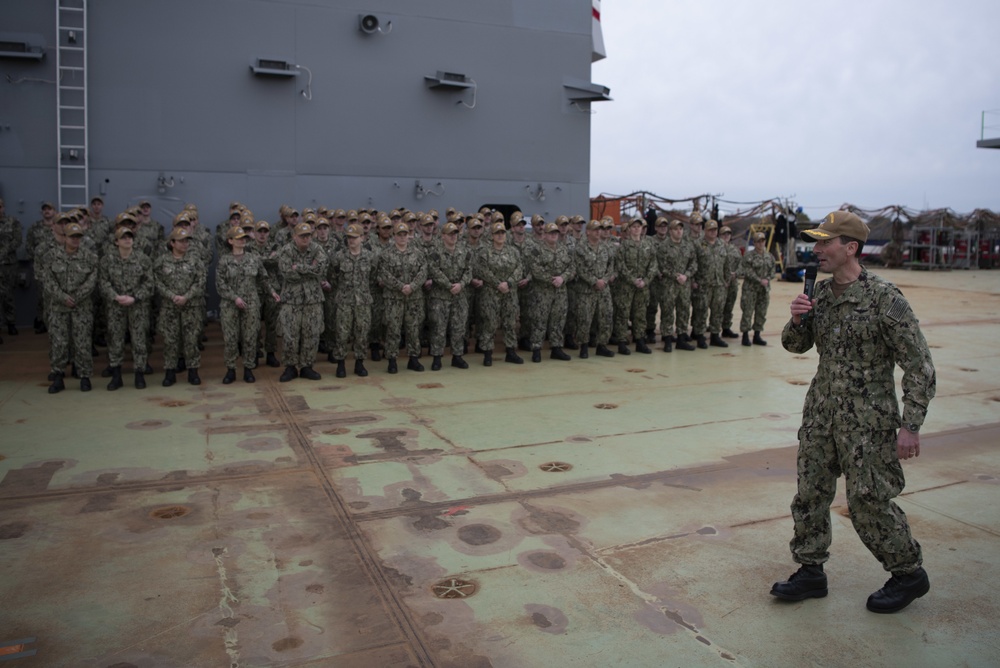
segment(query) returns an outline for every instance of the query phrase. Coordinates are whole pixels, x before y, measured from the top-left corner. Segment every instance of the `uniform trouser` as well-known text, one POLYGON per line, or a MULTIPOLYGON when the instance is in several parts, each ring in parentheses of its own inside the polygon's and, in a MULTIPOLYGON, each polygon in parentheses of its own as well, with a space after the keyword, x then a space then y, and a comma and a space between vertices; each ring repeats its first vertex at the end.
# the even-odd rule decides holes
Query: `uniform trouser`
MULTIPOLYGON (((107 303, 103 295, 100 290, 96 290, 93 294, 94 322, 94 338, 104 335, 107 340, 109 326, 108 317, 112 304, 107 303)), ((148 333, 148 307, 147 309, 147 335, 148 333)))
POLYGON ((722 329, 732 329, 734 318, 734 310, 739 291, 737 279, 732 278, 728 284, 724 287, 725 295, 722 310, 722 329))
POLYGON ((259 294, 260 304, 260 321, 263 325, 264 332, 263 333, 264 351, 268 353, 273 353, 277 351, 278 322, 280 307, 279 303, 274 301, 273 297, 268 294, 259 294))
POLYGON ((323 313, 324 328, 321 337, 321 342, 331 349, 335 341, 336 331, 337 306, 334 300, 334 292, 324 292, 323 313))
POLYGON ((563 287, 558 289, 550 285, 535 285, 533 289, 534 306, 531 317, 533 321, 531 337, 531 345, 533 349, 540 348, 547 335, 551 348, 563 348, 568 306, 567 288, 563 287))
POLYGON ((576 339, 576 323, 578 318, 577 313, 578 309, 577 294, 574 290, 567 288, 567 313, 564 325, 564 334, 565 338, 576 339))
POLYGON ((690 316, 691 332, 692 336, 700 336, 704 331, 704 321, 707 316, 708 307, 707 288, 704 286, 700 286, 696 289, 692 287, 691 294, 691 311, 690 316))
POLYGON ((656 278, 650 285, 650 297, 648 301, 646 312, 646 324, 647 331, 655 331, 657 316, 657 310, 661 311, 661 336, 666 331, 662 329, 662 322, 663 316, 662 311, 662 307, 665 297, 666 284, 663 278, 656 278))
POLYGON ((163 341, 164 368, 176 370, 179 357, 184 356, 186 368, 195 369, 200 368, 200 351, 198 346, 200 338, 201 324, 204 316, 205 306, 202 300, 189 301, 184 306, 178 307, 171 300, 165 299, 161 303, 157 324, 159 333, 163 341))
POLYGON ((341 361, 345 359, 349 342, 353 344, 352 349, 356 360, 364 360, 368 349, 372 315, 372 304, 355 305, 349 304, 337 304, 337 316, 334 345, 332 351, 335 359, 341 361))
POLYGON ((43 324, 47 323, 47 317, 48 307, 43 287, 41 281, 35 280, 36 292, 35 318, 43 324))
POLYGON ((577 341, 581 344, 587 344, 589 340, 592 326, 596 326, 595 341, 598 345, 606 345, 610 338, 612 322, 612 300, 610 288, 606 287, 600 291, 590 288, 575 291, 577 309, 576 333, 577 341))
POLYGON ((246 304, 246 309, 240 309, 234 302, 224 300, 221 304, 221 322, 223 338, 223 360, 227 369, 235 369, 238 355, 242 352, 244 369, 253 369, 257 366, 256 353, 260 328, 260 305, 251 299, 246 304))
POLYGON ((757 332, 763 331, 769 304, 769 291, 761 285, 752 283, 757 279, 746 279, 743 284, 741 299, 741 308, 742 314, 740 326, 741 332, 748 332, 751 328, 757 332))
POLYGON ((323 329, 323 306, 322 301, 310 304, 282 304, 279 317, 283 340, 282 362, 287 366, 295 366, 296 368, 311 367, 315 359, 321 333, 323 329))
POLYGON ((83 303, 70 310, 49 308, 48 332, 50 343, 50 362, 52 371, 62 373, 70 358, 70 352, 72 347, 73 361, 81 378, 91 377, 93 361, 91 353, 92 345, 93 313, 90 300, 86 298, 83 303))
POLYGON ((464 344, 464 339, 468 317, 468 300, 464 290, 458 294, 445 299, 435 298, 430 298, 428 311, 430 323, 430 345, 429 349, 432 356, 442 356, 449 332, 452 356, 461 356, 464 344))
POLYGON ((631 284, 623 283, 618 283, 613 293, 614 309, 614 319, 613 334, 616 340, 620 342, 627 341, 630 319, 633 333, 636 338, 641 338, 645 336, 646 324, 646 312, 649 296, 649 288, 639 288, 631 284))
POLYGON ((513 290, 505 294, 495 290, 483 288, 480 292, 480 319, 477 328, 479 344, 483 350, 492 351, 495 343, 495 332, 499 326, 503 329, 504 348, 514 348, 517 344, 517 325, 516 321, 519 311, 518 294, 513 290))
POLYGON ((519 321, 518 338, 530 339, 532 334, 532 302, 534 293, 534 289, 530 281, 525 287, 518 289, 519 307, 519 321))
POLYGON ((466 329, 466 335, 470 338, 473 334, 473 330, 475 330, 475 336, 478 340, 480 327, 482 323, 482 294, 487 289, 482 287, 478 288, 472 287, 467 295, 468 303, 468 323, 466 329))
POLYGON ((421 354, 420 331, 423 323, 425 310, 423 295, 416 292, 409 295, 407 299, 385 298, 386 344, 386 358, 395 359, 398 355, 401 339, 404 333, 408 356, 417 357, 421 354))
POLYGON ((17 264, 2 264, 0 267, 0 324, 14 325, 16 320, 14 296, 14 287, 17 275, 17 264))
POLYGON ((149 334, 148 329, 150 304, 148 300, 134 302, 131 306, 123 306, 114 301, 108 302, 106 310, 108 354, 110 367, 119 367, 123 365, 126 334, 130 336, 133 361, 135 371, 142 371, 146 366, 148 359, 149 334))
POLYGON ((661 317, 660 330, 662 336, 673 336, 677 334, 687 334, 691 309, 690 286, 686 284, 682 285, 674 281, 664 284, 661 306, 661 317))
POLYGON ((798 470, 798 491, 791 506, 794 523, 794 536, 790 544, 794 561, 803 564, 821 564, 828 560, 832 535, 830 507, 836 493, 837 479, 843 473, 846 483, 846 493, 851 520, 860 539, 887 571, 897 574, 910 573, 922 565, 921 546, 911 535, 905 513, 891 500, 902 491, 906 481, 896 451, 896 430, 854 431, 824 428, 822 432, 818 429, 803 427, 799 429, 798 470))
POLYGON ((726 295, 726 289, 724 285, 707 285, 701 284, 697 291, 704 300, 705 306, 704 310, 698 311, 699 318, 695 321, 693 312, 692 319, 692 334, 701 335, 706 332, 713 333, 718 333, 722 331, 723 311, 726 295), (706 331, 706 319, 708 328, 706 331))
POLYGON ((371 308, 371 324, 369 334, 370 343, 374 345, 384 342, 386 329, 385 322, 385 304, 381 286, 373 284, 371 288, 373 302, 371 308))

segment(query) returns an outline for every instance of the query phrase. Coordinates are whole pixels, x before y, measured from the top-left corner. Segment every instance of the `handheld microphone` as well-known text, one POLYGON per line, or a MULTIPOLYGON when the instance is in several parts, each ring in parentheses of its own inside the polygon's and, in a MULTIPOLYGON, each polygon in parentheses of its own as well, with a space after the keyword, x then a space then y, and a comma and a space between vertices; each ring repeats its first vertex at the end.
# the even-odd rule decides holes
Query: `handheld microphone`
MULTIPOLYGON (((810 265, 805 268, 804 285, 804 293, 811 301, 813 298, 818 270, 816 265, 810 265)), ((801 322, 805 323, 807 321, 809 313, 806 313, 801 316, 801 322)))

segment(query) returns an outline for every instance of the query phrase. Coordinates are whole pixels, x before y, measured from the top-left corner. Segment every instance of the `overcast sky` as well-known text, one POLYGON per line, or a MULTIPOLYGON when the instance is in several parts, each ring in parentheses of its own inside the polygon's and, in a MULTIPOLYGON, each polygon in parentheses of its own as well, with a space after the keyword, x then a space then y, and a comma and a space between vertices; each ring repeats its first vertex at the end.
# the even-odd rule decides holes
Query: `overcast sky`
POLYGON ((995 0, 603 0, 601 10, 607 58, 594 64, 591 80, 611 88, 612 102, 593 103, 591 195, 647 190, 670 199, 707 193, 741 201, 793 196, 814 219, 846 202, 868 209, 897 204, 917 209, 949 207, 962 214, 980 207, 1000 211, 1000 149, 977 149, 983 110, 995 110, 987 137, 1000 137, 1000 3, 995 0))

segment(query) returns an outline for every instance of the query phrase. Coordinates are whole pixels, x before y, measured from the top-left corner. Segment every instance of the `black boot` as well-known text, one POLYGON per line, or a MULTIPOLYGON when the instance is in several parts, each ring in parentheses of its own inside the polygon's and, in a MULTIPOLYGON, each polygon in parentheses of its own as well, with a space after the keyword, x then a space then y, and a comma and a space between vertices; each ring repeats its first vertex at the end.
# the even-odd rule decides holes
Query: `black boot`
POLYGON ((826 575, 823 570, 823 565, 802 565, 787 581, 777 582, 773 585, 770 593, 777 598, 788 601, 801 601, 807 598, 819 598, 827 596, 828 592, 826 575))
POLYGON ((766 346, 767 342, 762 338, 759 331, 755 331, 752 341, 754 345, 766 346))
POLYGON ((645 332, 644 341, 651 343, 655 343, 656 341, 655 330, 651 329, 647 329, 645 332))
POLYGON ((722 332, 722 337, 727 338, 740 338, 740 336, 734 332, 731 328, 727 327, 722 332))
POLYGON ((179 358, 178 361, 176 369, 178 371, 185 371, 186 369, 186 363, 184 358, 179 358))
POLYGON ((176 371, 173 369, 165 369, 165 376, 162 382, 162 386, 167 387, 174 385, 176 381, 176 371))
POLYGON ((309 380, 317 381, 321 379, 321 375, 312 368, 312 366, 303 366, 299 371, 299 377, 309 380))
POLYGON ((651 354, 650 348, 648 347, 644 338, 636 339, 636 352, 643 354, 651 354))
POLYGON ((509 363, 518 364, 523 364, 523 360, 517 353, 515 347, 506 348, 505 362, 509 363))
POLYGON ((579 346, 576 342, 575 337, 567 336, 563 348, 570 350, 578 350, 579 346))
POLYGON ((451 366, 461 369, 468 369, 468 363, 464 360, 462 356, 457 355, 453 355, 451 361, 451 366))
POLYGON ((288 382, 298 377, 298 373, 296 367, 292 365, 287 365, 283 373, 279 378, 279 382, 288 382))
POLYGON ((433 356, 433 359, 431 367, 431 371, 439 371, 442 367, 442 356, 433 356))
POLYGON ((677 350, 694 351, 695 349, 694 345, 692 345, 690 341, 690 337, 685 333, 679 335, 676 345, 677 350))
POLYGON ((914 600, 926 594, 929 590, 929 579, 925 570, 921 567, 912 573, 903 575, 893 575, 880 590, 874 593, 868 598, 866 606, 868 610, 878 613, 894 613, 906 607, 914 600))
POLYGON ((589 359, 588 345, 584 344, 580 346, 579 358, 584 359, 589 359))
POLYGON ((708 349, 708 344, 704 334, 700 334, 693 337, 697 344, 697 348, 702 349, 708 349))
POLYGON ((336 363, 337 361, 336 357, 332 351, 329 351, 327 355, 327 361, 331 363, 336 363))
POLYGON ((371 359, 374 363, 382 360, 381 349, 380 345, 378 343, 374 343, 370 345, 371 359))
POLYGON ((266 362, 267 366, 276 368, 280 366, 280 361, 278 360, 273 352, 268 352, 266 355, 266 362))
POLYGON ((741 345, 747 347, 751 346, 751 342, 750 337, 748 332, 743 332, 742 335, 741 345))
POLYGON ((201 381, 198 370, 197 368, 188 368, 188 380, 189 384, 194 385, 200 385, 201 381))
POLYGON ((541 352, 540 348, 535 348, 532 350, 532 354, 531 361, 534 363, 541 363, 541 352))
POLYGON ((354 372, 356 376, 362 377, 366 377, 368 374, 368 372, 364 365, 364 361, 361 359, 356 359, 355 363, 354 372))
POLYGON ((568 361, 572 358, 560 347, 553 347, 550 351, 550 358, 553 359, 563 361, 568 361))
POLYGON ((728 348, 728 343, 723 340, 717 333, 712 333, 710 336, 710 345, 716 347, 728 348))
POLYGON ((492 351, 487 351, 482 354, 484 355, 483 360, 483 365, 487 367, 492 366, 492 351))
POLYGON ((419 361, 418 356, 414 356, 410 355, 406 369, 418 372, 424 372, 424 367, 419 361))
POLYGON ((245 383, 255 383, 255 377, 253 373, 252 369, 246 368, 245 366, 243 374, 243 379, 245 383))
POLYGON ((618 353, 622 355, 630 355, 631 351, 628 347, 627 343, 623 340, 618 342, 618 353))
POLYGON ((663 336, 663 351, 668 353, 672 352, 673 348, 674 338, 673 336, 663 336))
POLYGON ((115 367, 110 367, 111 373, 111 380, 107 386, 107 391, 114 391, 124 386, 123 385, 120 365, 115 367))
POLYGON ((392 374, 396 374, 398 372, 397 361, 395 357, 388 359, 388 373, 392 374))
POLYGON ((145 375, 143 371, 136 371, 134 375, 134 387, 137 389, 145 389, 146 387, 145 375))
POLYGON ((222 383, 226 385, 230 384, 234 382, 236 378, 235 369, 229 368, 223 378, 222 383))
POLYGON ((595 351, 596 355, 610 358, 615 356, 615 353, 609 349, 606 345, 602 344, 598 344, 595 351))
POLYGON ((61 372, 55 372, 53 380, 51 385, 49 386, 48 391, 49 394, 55 394, 65 389, 64 378, 64 374, 61 372))
POLYGON ((523 337, 518 340, 518 348, 523 351, 529 352, 532 348, 531 347, 530 341, 527 337, 523 337))
POLYGON ((336 369, 335 376, 338 378, 346 378, 346 368, 345 361, 341 359, 342 360, 336 360, 337 367, 336 369))
POLYGON ((92 385, 89 377, 82 377, 80 380, 80 390, 83 392, 87 392, 91 391, 92 385))
POLYGON ((109 365, 103 369, 100 373, 101 377, 108 378, 113 377, 114 367, 109 365))

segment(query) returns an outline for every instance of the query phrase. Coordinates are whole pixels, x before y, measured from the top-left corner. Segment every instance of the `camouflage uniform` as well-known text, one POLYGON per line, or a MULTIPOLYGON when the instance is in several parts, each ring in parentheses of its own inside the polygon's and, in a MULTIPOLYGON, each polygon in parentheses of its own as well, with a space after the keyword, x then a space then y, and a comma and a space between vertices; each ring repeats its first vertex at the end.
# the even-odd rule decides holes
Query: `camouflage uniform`
POLYGON ((221 323, 224 343, 223 360, 227 369, 235 369, 237 358, 241 350, 245 369, 253 369, 257 367, 256 354, 260 331, 261 300, 274 301, 269 277, 263 261, 258 254, 245 252, 238 256, 231 252, 220 257, 216 270, 216 286, 221 302, 221 323), (240 297, 245 304, 245 309, 240 309, 234 301, 240 297))
POLYGON ((627 239, 621 240, 616 257, 615 271, 617 276, 613 291, 614 311, 614 320, 613 335, 620 344, 627 341, 630 318, 633 334, 637 340, 644 338, 646 327, 646 309, 649 296, 649 286, 657 272, 655 251, 648 239, 643 238, 638 241, 627 239), (635 286, 634 281, 641 278, 645 281, 647 287, 639 288, 635 286))
POLYGON ((323 327, 323 292, 320 282, 326 273, 328 259, 318 244, 311 242, 304 251, 299 251, 293 240, 289 241, 279 251, 278 264, 283 283, 281 291, 280 313, 279 317, 283 338, 283 364, 297 368, 312 367, 323 327))
MULTIPOLYGON (((263 325, 263 345, 264 352, 274 354, 277 350, 278 318, 281 305, 268 295, 262 292, 263 287, 259 287, 260 321, 263 325)), ((280 276, 278 266, 278 256, 279 248, 273 240, 269 239, 265 245, 255 242, 246 246, 246 251, 259 255, 273 287, 280 284, 280 276)), ((258 350, 260 345, 258 340, 258 350)))
POLYGON ((43 272, 42 261, 42 256, 53 235, 51 228, 51 221, 47 223, 44 219, 40 219, 31 225, 28 230, 25 244, 26 255, 32 262, 36 286, 36 305, 34 317, 37 325, 45 325, 44 289, 42 281, 43 272))
POLYGON ((529 316, 532 322, 531 345, 533 350, 541 348, 547 335, 551 348, 562 348, 564 344, 564 337, 568 308, 568 284, 575 276, 575 266, 570 246, 558 241, 554 249, 545 244, 541 244, 530 257, 527 268, 532 277, 532 302, 529 316), (563 277, 563 283, 557 288, 551 281, 558 276, 563 277))
POLYGON ((372 268, 370 280, 370 289, 372 297, 371 325, 369 331, 369 340, 373 352, 377 351, 379 346, 385 342, 385 308, 382 287, 380 283, 379 273, 383 254, 392 244, 391 240, 385 243, 377 239, 373 242, 365 241, 364 244, 372 249, 373 256, 372 261, 372 268))
POLYGON ((149 312, 153 290, 152 261, 140 252, 133 250, 127 258, 122 258, 117 248, 104 254, 99 263, 99 284, 107 314, 107 338, 109 363, 114 369, 123 365, 126 334, 130 335, 134 369, 142 373, 148 361, 149 323, 149 312), (123 306, 114 299, 118 296, 132 296, 135 300, 131 306, 123 306))
POLYGON ((514 248, 519 252, 522 265, 525 271, 525 275, 521 280, 528 279, 526 285, 519 288, 519 325, 518 340, 527 343, 526 347, 530 349, 530 340, 532 332, 531 314, 532 292, 532 278, 529 268, 531 260, 531 256, 537 248, 537 244, 531 236, 525 235, 522 242, 518 243, 513 236, 509 235, 506 244, 514 248))
POLYGON ((599 345, 606 345, 610 338, 613 312, 610 282, 614 274, 610 247, 600 242, 595 249, 584 239, 578 243, 574 252, 576 276, 569 288, 576 294, 577 311, 576 334, 578 342, 585 345, 589 340, 592 323, 596 323, 597 329, 595 342, 599 345), (606 283, 604 290, 597 290, 594 286, 602 278, 606 283))
POLYGON ((730 272, 729 267, 730 257, 725 248, 725 244, 717 238, 713 244, 702 239, 696 246, 698 252, 696 281, 698 285, 698 291, 704 301, 705 308, 693 314, 698 320, 692 320, 692 337, 702 336, 706 331, 715 334, 722 332, 723 308, 725 303, 726 291, 725 281, 730 272), (709 320, 709 310, 711 315, 709 320))
POLYGON ((657 246, 657 256, 658 268, 662 278, 660 298, 661 336, 687 335, 691 311, 691 280, 697 272, 697 256, 695 246, 687 242, 683 237, 679 243, 668 237, 665 241, 657 246), (686 275, 687 281, 683 284, 678 282, 676 277, 680 274, 686 275))
POLYGON ((430 292, 430 306, 428 310, 430 322, 430 355, 437 357, 442 357, 449 330, 451 334, 450 341, 452 355, 462 356, 463 352, 468 316, 468 288, 472 279, 473 260, 471 251, 463 244, 457 244, 454 251, 449 251, 441 244, 428 257, 428 274, 433 282, 430 292), (456 295, 451 294, 451 286, 456 283, 462 284, 462 290, 456 295))
POLYGON ((16 323, 14 297, 14 290, 17 274, 17 252, 23 241, 21 224, 17 219, 10 216, 3 216, 0 220, 0 324, 5 324, 12 328, 16 323))
POLYGON ((375 254, 372 250, 362 247, 359 254, 354 256, 346 246, 332 256, 328 274, 333 285, 338 317, 336 324, 334 344, 332 351, 334 359, 341 361, 346 357, 348 344, 352 343, 355 360, 365 360, 369 342, 373 301, 371 277, 375 261, 375 254))
POLYGON ((517 282, 524 276, 520 253, 510 246, 506 245, 499 251, 490 244, 481 246, 474 265, 474 275, 482 280, 484 284, 479 291, 480 318, 477 324, 480 349, 492 352, 494 345, 495 333, 498 326, 502 327, 505 348, 512 349, 517 345, 517 335, 516 322, 519 310, 517 282), (507 293, 499 292, 498 285, 503 282, 507 282, 510 289, 507 293))
POLYGON ((734 319, 734 310, 739 292, 738 270, 741 264, 743 257, 738 248, 730 242, 723 242, 725 252, 728 256, 724 303, 722 309, 722 329, 727 332, 731 332, 734 319))
POLYGON ((93 310, 92 294, 96 287, 98 275, 98 257, 92 252, 83 248, 69 254, 64 248, 55 247, 47 252, 44 262, 43 284, 46 295, 51 371, 61 374, 68 362, 72 345, 73 361, 81 378, 89 378, 92 372, 93 360, 91 353, 92 346, 93 310), (76 306, 67 306, 65 302, 67 298, 72 298, 76 306))
POLYGON ((821 564, 828 560, 832 535, 829 509, 836 493, 837 477, 844 474, 851 520, 859 536, 888 572, 913 573, 923 563, 919 544, 912 538, 904 512, 891 500, 901 492, 906 482, 896 451, 897 431, 901 424, 894 373, 896 363, 903 369, 903 424, 921 425, 936 388, 936 375, 928 346, 908 302, 894 285, 864 270, 839 298, 833 294, 831 278, 817 283, 815 293, 816 304, 804 323, 795 326, 790 320, 782 332, 782 343, 787 351, 801 355, 815 345, 819 356, 818 369, 806 396, 798 450, 798 492, 791 505, 795 533, 790 545, 794 561, 803 564, 821 564))
MULTIPOLYGON (((646 237, 652 246, 657 257, 658 271, 649 287, 649 298, 646 311, 646 329, 645 334, 647 341, 654 341, 657 318, 657 313, 665 299, 666 279, 659 261, 660 253, 660 248, 670 237, 661 238, 659 235, 653 234, 646 237)), ((666 331, 661 327, 661 335, 666 335, 666 331)))
POLYGON ((421 352, 420 333, 425 311, 423 285, 427 277, 427 261, 423 254, 415 248, 408 247, 406 252, 402 252, 394 244, 383 251, 379 266, 379 279, 382 286, 386 333, 386 359, 394 359, 398 357, 401 336, 404 335, 409 357, 419 357, 421 352), (408 295, 403 294, 402 289, 404 285, 413 285, 413 291, 408 295))
POLYGON ((739 273, 743 278, 741 305, 742 314, 740 326, 740 332, 747 332, 752 328, 756 333, 763 330, 769 303, 770 283, 775 273, 775 262, 773 256, 767 252, 748 251, 742 258, 739 273), (769 282, 766 287, 759 282, 766 278, 769 282))
POLYGON ((199 337, 205 312, 205 293, 207 274, 199 254, 188 252, 181 258, 175 258, 171 252, 159 253, 153 263, 153 273, 156 292, 160 298, 159 315, 157 319, 157 330, 163 340, 164 369, 176 371, 179 358, 183 356, 187 369, 198 369, 200 365, 199 337), (187 300, 184 305, 179 306, 172 301, 174 296, 184 296, 187 300))

